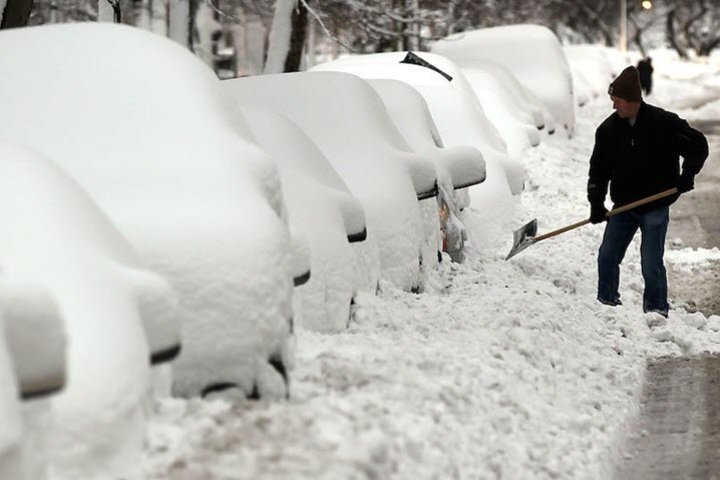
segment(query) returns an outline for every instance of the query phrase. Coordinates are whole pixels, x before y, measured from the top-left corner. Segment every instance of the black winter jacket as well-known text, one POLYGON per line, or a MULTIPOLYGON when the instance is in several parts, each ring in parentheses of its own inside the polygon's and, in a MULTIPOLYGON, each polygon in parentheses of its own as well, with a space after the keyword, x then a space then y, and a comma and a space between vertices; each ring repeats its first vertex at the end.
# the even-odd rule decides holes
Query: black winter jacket
MULTIPOLYGON (((635 125, 631 126, 627 119, 620 118, 616 112, 611 115, 597 128, 594 148, 590 161, 588 188, 588 199, 591 204, 604 203, 609 184, 610 196, 615 208, 677 186, 680 173, 679 157, 683 156, 682 171, 685 175, 697 175, 708 155, 708 144, 704 135, 675 114, 642 102, 635 125)), ((673 203, 679 195, 673 195, 639 208, 640 211, 647 211, 673 203)))

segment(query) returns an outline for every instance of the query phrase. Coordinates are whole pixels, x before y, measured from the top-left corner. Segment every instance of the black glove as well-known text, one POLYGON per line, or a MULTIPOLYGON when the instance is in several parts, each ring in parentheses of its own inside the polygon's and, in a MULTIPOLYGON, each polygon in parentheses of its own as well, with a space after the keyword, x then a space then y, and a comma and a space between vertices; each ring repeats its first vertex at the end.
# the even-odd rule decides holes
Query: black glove
POLYGON ((598 204, 591 204, 590 222, 593 224, 601 223, 607 220, 606 214, 609 212, 602 202, 598 204))
POLYGON ((685 193, 690 191, 694 189, 694 175, 684 172, 682 173, 679 178, 677 187, 680 193, 685 193))

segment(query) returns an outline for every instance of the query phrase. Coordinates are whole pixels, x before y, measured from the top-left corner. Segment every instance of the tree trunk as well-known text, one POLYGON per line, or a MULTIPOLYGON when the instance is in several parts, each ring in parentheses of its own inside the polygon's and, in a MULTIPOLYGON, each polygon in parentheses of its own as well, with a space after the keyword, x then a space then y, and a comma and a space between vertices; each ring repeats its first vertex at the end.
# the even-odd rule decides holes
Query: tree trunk
POLYGON ((704 42, 701 46, 698 52, 698 56, 709 56, 715 48, 717 48, 720 44, 720 37, 718 37, 708 42, 704 42))
POLYGON ((683 26, 683 33, 689 47, 693 49, 698 53, 700 46, 700 42, 696 34, 694 24, 703 18, 708 10, 704 0, 698 0, 699 10, 698 12, 690 16, 683 26))
POLYGON ((98 16, 97 18, 99 22, 121 23, 122 17, 120 2, 120 0, 98 0, 98 16))
POLYGON ((303 2, 299 1, 292 13, 292 18, 291 22, 292 26, 289 49, 284 66, 284 72, 296 72, 301 70, 303 49, 305 43, 308 21, 308 11, 303 2))
POLYGON ((199 0, 188 0, 189 4, 188 22, 187 33, 188 33, 187 44, 190 50, 190 51, 194 52, 194 44, 196 25, 195 21, 198 9, 198 4, 199 0))
POLYGON ((169 4, 168 27, 168 37, 174 40, 182 45, 187 47, 189 46, 188 42, 190 38, 188 33, 190 10, 190 4, 189 0, 171 0, 169 4))
POLYGON ((8 0, 4 8, 0 13, 0 29, 6 29, 26 26, 33 6, 33 0, 8 0))
POLYGON ((308 12, 301 0, 276 0, 274 15, 268 43, 268 52, 264 70, 264 73, 275 73, 299 71, 301 66, 303 46, 304 46, 308 19, 308 12))
POLYGON ((317 36, 315 23, 313 19, 309 17, 308 22, 306 29, 307 34, 305 53, 305 64, 308 69, 315 65, 316 59, 315 57, 316 53, 316 40, 317 36))
POLYGON ((632 42, 637 45, 643 58, 647 57, 647 53, 645 47, 643 43, 643 35, 645 30, 648 26, 642 27, 639 23, 635 18, 631 16, 630 19, 633 25, 635 30, 632 38, 632 42))
POLYGON ((677 33, 675 29, 675 19, 676 11, 673 7, 668 13, 666 19, 666 40, 670 43, 671 47, 677 51, 678 55, 682 58, 687 58, 688 55, 685 49, 681 46, 679 41, 677 37, 677 33))

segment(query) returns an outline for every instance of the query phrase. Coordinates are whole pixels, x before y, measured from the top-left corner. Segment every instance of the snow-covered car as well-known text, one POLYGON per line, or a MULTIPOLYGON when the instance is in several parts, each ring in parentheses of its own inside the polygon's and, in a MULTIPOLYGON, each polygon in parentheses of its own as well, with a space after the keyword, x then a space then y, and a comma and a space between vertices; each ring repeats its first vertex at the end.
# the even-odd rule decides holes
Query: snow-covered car
POLYGON ((574 94, 577 106, 581 107, 587 104, 592 99, 598 96, 598 94, 595 90, 592 85, 587 79, 584 73, 572 64, 570 66, 572 75, 574 94))
MULTIPOLYGON (((446 58, 432 53, 388 52, 386 53, 349 56, 314 66, 313 71, 341 71, 351 73, 367 79, 393 79, 406 82, 418 90, 426 100, 446 146, 463 144, 453 142, 444 137, 453 134, 448 132, 450 125, 453 131, 459 126, 452 119, 452 114, 448 117, 440 110, 448 110, 443 102, 453 103, 453 108, 461 108, 465 111, 458 114, 472 117, 472 137, 476 138, 475 142, 465 144, 478 147, 489 164, 496 163, 502 170, 508 186, 512 194, 518 194, 522 191, 524 183, 524 170, 519 160, 508 155, 505 141, 493 122, 485 113, 472 87, 457 64, 446 58), (478 144, 482 144, 485 148, 480 148, 478 144)), ((493 165, 488 165, 489 170, 493 169, 493 165)))
POLYGON ((427 250, 422 258, 430 258, 436 250, 447 252, 453 261, 461 262, 464 258, 465 228, 460 219, 460 205, 455 193, 456 189, 466 188, 483 182, 486 178, 485 163, 481 153, 475 148, 467 146, 444 147, 441 139, 426 102, 418 91, 407 83, 395 80, 379 79, 368 81, 382 98, 388 112, 406 141, 414 151, 428 157, 435 163, 438 179, 439 193, 436 202, 426 200, 421 202, 421 210, 426 219, 423 223, 433 230, 424 236, 429 240, 423 247, 427 250))
MULTIPOLYGON (((486 164, 487 179, 481 184, 469 189, 462 190, 459 201, 461 209, 467 207, 473 202, 473 209, 482 217, 478 220, 494 226, 499 219, 511 214, 517 203, 516 194, 520 194, 524 186, 524 169, 520 163, 507 155, 504 142, 495 128, 479 106, 470 87, 457 88, 442 75, 430 68, 413 64, 390 62, 376 63, 362 55, 316 66, 320 69, 346 71, 368 79, 396 79, 412 86, 424 97, 445 147, 458 146, 469 146, 477 148, 482 154, 486 164)), ((487 228, 488 238, 500 232, 487 228)), ((382 57, 381 53, 367 57, 382 57)))
MULTIPOLYGON (((142 448, 141 437, 145 425, 143 410, 147 398, 151 361, 171 361, 180 350, 180 332, 176 317, 175 298, 170 286, 160 277, 146 270, 134 250, 82 189, 46 158, 9 144, 0 144, 0 244, 0 264, 5 275, 35 284, 57 303, 67 341, 67 382, 64 389, 49 400, 50 422, 42 434, 50 469, 63 478, 81 478, 122 477, 133 471, 142 448)), ((32 324, 52 320, 53 305, 37 294, 2 307, 3 314, 16 329, 9 329, 13 357, 18 359, 18 377, 37 384, 22 388, 35 396, 55 389, 57 373, 43 366, 47 360, 62 358, 60 348, 32 349, 39 331, 51 338, 58 338, 60 327, 37 329, 32 324)))
POLYGON ((0 478, 18 480, 32 480, 45 477, 34 473, 45 467, 45 460, 30 441, 32 422, 18 400, 37 400, 57 393, 64 388, 66 381, 66 342, 64 326, 57 304, 45 288, 28 280, 12 280, 0 270, 0 386, 0 421, 2 425, 0 432, 0 478))
POLYGON ((604 46, 596 45, 565 45, 563 49, 573 74, 573 77, 582 77, 582 81, 587 82, 591 88, 592 96, 607 95, 608 87, 614 78, 613 69, 604 46))
POLYGON ((417 200, 437 196, 436 175, 434 165, 428 160, 413 153, 391 120, 379 96, 367 82, 353 75, 333 72, 308 72, 241 78, 221 82, 225 89, 241 105, 268 109, 287 116, 294 122, 313 140, 362 204, 365 211, 368 228, 368 245, 378 244, 379 265, 371 252, 360 243, 356 249, 364 289, 374 289, 378 278, 384 278, 400 288, 412 290, 420 286, 420 247, 423 233, 417 200))
POLYGON ((475 65, 471 67, 467 65, 461 69, 480 101, 484 111, 497 127, 504 139, 507 146, 508 153, 513 156, 519 156, 529 147, 534 147, 540 145, 540 134, 532 117, 530 110, 523 110, 522 105, 517 101, 518 95, 511 91, 512 84, 506 83, 491 70, 475 65))
POLYGON ((183 349, 173 366, 173 393, 184 396, 205 395, 223 390, 229 395, 284 397, 288 392, 288 370, 293 356, 291 246, 277 170, 267 154, 254 144, 238 109, 222 92, 215 74, 192 54, 173 41, 142 30, 121 25, 88 23, 56 25, 8 30, 0 33, 0 103, 0 137, 14 140, 49 156, 84 188, 133 245, 148 266, 168 279, 180 298, 177 316, 183 331, 183 349))
POLYGON ((552 117, 542 104, 527 88, 522 85, 509 69, 495 62, 479 60, 464 60, 462 70, 471 85, 475 88, 468 72, 478 69, 493 76, 496 81, 503 87, 501 100, 507 110, 522 124, 530 123, 540 130, 545 130, 550 134, 554 133, 554 125, 552 117))
POLYGON ((300 312, 295 311, 296 322, 306 328, 320 332, 338 331, 346 328, 351 315, 351 304, 360 285, 355 256, 350 243, 366 241, 367 231, 364 211, 359 201, 351 195, 347 186, 315 143, 294 123, 286 117, 265 109, 245 107, 241 109, 258 144, 273 157, 279 168, 291 230, 303 236, 309 243, 312 275, 307 283, 298 289, 300 297, 300 312))
POLYGON ((570 136, 573 132, 575 120, 572 78, 569 66, 559 41, 553 32, 546 27, 537 25, 512 25, 488 28, 454 34, 433 43, 431 47, 432 51, 447 57, 456 62, 462 67, 465 60, 484 60, 496 62, 508 68, 522 84, 543 101, 557 122, 565 128, 570 136))

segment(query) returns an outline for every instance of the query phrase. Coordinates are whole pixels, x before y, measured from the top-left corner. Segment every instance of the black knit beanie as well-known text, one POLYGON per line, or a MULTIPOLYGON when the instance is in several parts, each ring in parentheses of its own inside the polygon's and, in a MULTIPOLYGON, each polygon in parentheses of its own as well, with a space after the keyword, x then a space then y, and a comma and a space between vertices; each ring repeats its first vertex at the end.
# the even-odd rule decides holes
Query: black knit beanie
POLYGON ((623 70, 619 76, 610 84, 608 91, 610 95, 624 99, 631 102, 639 102, 642 100, 642 96, 638 70, 633 66, 629 66, 623 70))

